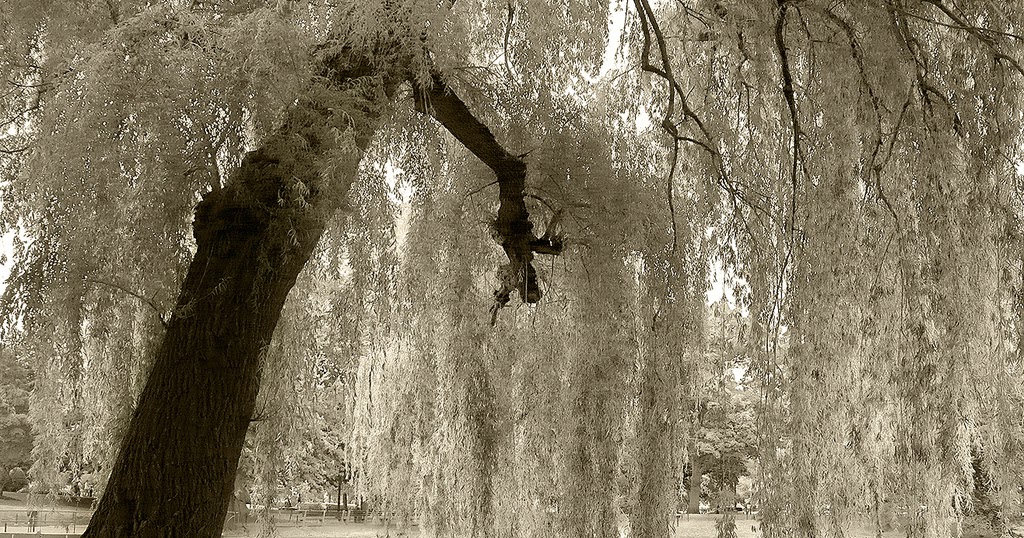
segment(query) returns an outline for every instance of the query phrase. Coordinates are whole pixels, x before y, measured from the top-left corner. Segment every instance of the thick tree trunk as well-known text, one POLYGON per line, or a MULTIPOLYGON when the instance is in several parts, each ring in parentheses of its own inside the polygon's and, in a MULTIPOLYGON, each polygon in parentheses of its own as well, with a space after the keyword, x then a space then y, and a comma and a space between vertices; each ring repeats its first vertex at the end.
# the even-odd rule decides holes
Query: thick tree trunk
POLYGON ((249 155, 231 187, 208 194, 199 206, 194 227, 198 248, 184 283, 177 306, 136 409, 105 492, 85 537, 220 536, 240 453, 254 407, 260 382, 263 349, 270 341, 285 299, 320 235, 323 225, 314 219, 304 220, 298 245, 287 243, 286 229, 262 206, 275 203, 249 188, 266 188, 279 179, 274 163, 262 151, 249 155))
MULTIPOLYGON (((103 497, 83 537, 180 537, 197 538, 221 536, 239 458, 260 385, 264 350, 270 341, 285 300, 355 172, 355 162, 351 163, 348 179, 330 186, 321 178, 318 161, 332 148, 335 112, 304 101, 290 109, 283 126, 260 149, 248 154, 226 188, 208 193, 197 208, 193 227, 198 249, 188 271, 174 312, 129 426, 103 497)), ((353 127, 361 151, 373 132, 376 114, 359 105, 365 123, 353 127)), ((358 71, 335 70, 341 95, 346 89, 345 82, 358 71)))

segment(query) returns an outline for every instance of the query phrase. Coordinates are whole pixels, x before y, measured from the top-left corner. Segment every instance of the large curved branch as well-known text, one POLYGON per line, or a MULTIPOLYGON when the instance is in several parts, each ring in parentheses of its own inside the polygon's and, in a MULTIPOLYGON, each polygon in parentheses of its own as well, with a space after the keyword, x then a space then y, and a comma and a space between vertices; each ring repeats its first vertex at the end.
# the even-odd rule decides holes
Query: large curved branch
POLYGON ((495 292, 495 304, 492 310, 492 325, 495 321, 497 310, 507 304, 513 291, 518 291, 524 302, 536 303, 542 296, 532 262, 534 253, 558 255, 562 250, 562 243, 558 236, 538 238, 533 232, 525 202, 525 190, 527 165, 521 157, 512 154, 501 145, 487 126, 478 119, 436 72, 429 87, 416 87, 414 92, 416 109, 435 118, 459 141, 495 173, 499 189, 499 208, 493 226, 496 241, 501 245, 510 262, 499 269, 499 287, 495 292))

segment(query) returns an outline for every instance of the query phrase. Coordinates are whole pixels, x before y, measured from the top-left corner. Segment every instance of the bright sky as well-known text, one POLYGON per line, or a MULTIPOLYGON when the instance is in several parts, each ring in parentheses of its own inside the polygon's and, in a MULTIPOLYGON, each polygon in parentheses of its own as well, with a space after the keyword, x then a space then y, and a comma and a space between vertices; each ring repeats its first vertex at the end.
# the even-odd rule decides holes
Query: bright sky
POLYGON ((618 51, 621 45, 626 16, 626 11, 625 7, 628 0, 611 0, 610 5, 610 14, 608 22, 608 34, 609 38, 605 49, 602 67, 596 78, 592 79, 584 74, 588 82, 592 82, 604 76, 614 68, 622 68, 622 63, 617 56, 618 51))
POLYGON ((711 304, 717 302, 727 295, 727 300, 730 306, 735 306, 735 299, 733 295, 731 287, 726 290, 725 281, 725 273, 722 264, 720 260, 715 260, 712 265, 711 270, 711 287, 706 293, 706 300, 707 304, 711 304))

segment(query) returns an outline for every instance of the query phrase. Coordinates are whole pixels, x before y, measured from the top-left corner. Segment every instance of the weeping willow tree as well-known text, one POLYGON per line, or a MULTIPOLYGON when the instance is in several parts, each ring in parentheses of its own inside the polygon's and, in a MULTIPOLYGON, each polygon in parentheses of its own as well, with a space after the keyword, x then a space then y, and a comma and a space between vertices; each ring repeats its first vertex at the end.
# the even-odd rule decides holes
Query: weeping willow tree
POLYGON ((342 413, 352 430, 346 456, 360 466, 362 493, 404 519, 416 517, 437 535, 522 536, 666 536, 677 503, 695 380, 701 378, 705 292, 712 262, 722 264, 751 319, 756 347, 763 530, 769 536, 841 535, 854 514, 891 502, 918 507, 912 530, 928 538, 957 532, 979 475, 1002 510, 1016 502, 1021 446, 1021 395, 1020 98, 1023 9, 1015 5, 963 0, 797 1, 574 2, 520 1, 257 2, 13 2, 1 6, 3 228, 14 233, 14 268, 3 301, 5 336, 38 369, 31 413, 38 431, 33 478, 45 487, 88 482, 104 492, 86 536, 218 536, 249 431, 246 471, 266 483, 306 447, 294 445, 296 432, 318 420, 316 399, 331 382, 346 396, 342 413))
MULTIPOLYGON (((753 306, 765 330, 762 375, 776 412, 766 419, 790 434, 769 433, 762 462, 773 484, 789 484, 767 502, 766 534, 840 534, 848 516, 887 499, 920 508, 916 528, 927 537, 955 533, 959 516, 968 510, 973 485, 972 458, 980 457, 1001 476, 1010 478, 1019 456, 1017 419, 998 410, 1020 400, 1020 363, 1017 357, 1015 299, 1020 285, 1018 232, 1019 122, 1015 120, 1021 71, 1013 55, 1019 48, 1019 13, 985 5, 942 3, 887 3, 851 8, 781 3, 777 6, 732 6, 718 13, 725 25, 712 54, 732 67, 720 98, 740 103, 739 131, 723 135, 720 154, 728 164, 719 176, 733 195, 748 201, 740 250, 753 306), (782 91, 772 104, 748 94, 748 76, 760 69, 773 72, 782 91), (742 23, 754 18, 772 22, 755 28, 742 23), (789 329, 781 346, 781 327, 789 329)), ((1009 504, 1015 487, 1002 488, 1009 504)))

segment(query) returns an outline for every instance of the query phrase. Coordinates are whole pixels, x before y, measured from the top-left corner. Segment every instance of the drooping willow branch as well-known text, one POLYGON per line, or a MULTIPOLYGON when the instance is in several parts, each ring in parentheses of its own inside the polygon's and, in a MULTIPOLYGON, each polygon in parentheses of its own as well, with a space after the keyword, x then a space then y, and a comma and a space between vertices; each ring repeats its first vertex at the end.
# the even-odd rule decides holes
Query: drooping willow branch
MULTIPOLYGON (((923 2, 933 5, 949 18, 962 29, 968 32, 976 38, 989 49, 995 59, 1004 61, 1011 65, 1014 70, 1023 75, 1024 75, 1024 67, 1013 57, 1001 51, 992 37, 986 33, 985 29, 970 24, 942 2, 939 0, 923 0, 923 2)), ((1015 35, 1012 37, 1019 37, 1015 35)))
POLYGON ((416 110, 434 117, 458 140, 495 173, 499 189, 499 208, 493 226, 494 236, 505 252, 509 262, 499 269, 499 288, 494 292, 495 302, 491 310, 491 324, 495 323, 498 310, 507 304, 513 291, 518 291, 524 302, 537 303, 542 296, 533 262, 534 253, 557 255, 562 252, 563 244, 559 236, 547 233, 541 239, 535 235, 525 202, 526 164, 522 157, 514 155, 501 146, 490 129, 479 120, 438 74, 434 72, 430 87, 418 87, 414 93, 416 110))
POLYGON ((118 290, 138 300, 152 309, 163 327, 167 329, 168 325, 168 321, 165 317, 163 311, 157 306, 153 300, 124 286, 120 285, 116 283, 92 277, 85 277, 84 282, 95 285, 104 285, 118 290))
POLYGON ((778 11, 774 31, 774 42, 779 59, 783 96, 788 108, 792 140, 791 148, 792 154, 792 162, 789 173, 791 193, 789 208, 788 243, 783 261, 776 278, 773 310, 769 320, 772 336, 772 352, 777 349, 782 319, 781 315, 786 275, 795 259, 797 246, 796 232, 797 200, 799 189, 799 175, 802 170, 805 178, 810 179, 801 145, 802 129, 799 117, 793 73, 785 37, 785 32, 788 4, 788 0, 776 0, 778 11))
POLYGON ((681 142, 692 144, 704 150, 712 159, 717 185, 728 193, 733 206, 734 214, 742 221, 750 236, 754 237, 739 205, 741 203, 754 211, 755 215, 763 215, 774 221, 773 215, 760 206, 756 201, 749 199, 728 174, 722 156, 716 148, 718 143, 708 127, 687 101, 685 92, 673 73, 671 59, 665 36, 648 0, 633 0, 637 9, 643 38, 640 67, 644 71, 657 76, 666 82, 669 94, 664 117, 661 123, 662 129, 672 137, 673 143, 666 189, 673 233, 673 253, 677 247, 676 221, 674 207, 673 184, 681 142), (699 139, 679 133, 675 118, 677 101, 683 121, 690 120, 699 133, 699 139), (652 49, 656 45, 661 68, 651 62, 652 49))
POLYGON ((873 174, 875 187, 879 198, 892 216, 896 228, 900 229, 900 220, 894 208, 883 189, 881 179, 881 173, 888 161, 893 146, 899 134, 899 129, 902 123, 906 106, 901 111, 895 127, 890 135, 889 152, 882 163, 878 163, 878 157, 883 145, 882 112, 882 106, 879 97, 870 82, 867 72, 863 49, 852 26, 845 20, 831 11, 823 10, 824 15, 844 32, 847 38, 853 58, 858 68, 862 85, 869 97, 876 120, 876 136, 869 163, 869 173, 873 174))
POLYGON ((788 50, 785 43, 784 35, 787 7, 786 0, 778 0, 779 12, 775 28, 775 42, 779 56, 783 87, 782 91, 789 110, 793 140, 792 145, 793 157, 792 155, 791 182, 792 194, 790 202, 790 215, 789 232, 791 243, 795 238, 796 202, 798 187, 798 172, 799 166, 803 159, 800 141, 802 135, 795 95, 794 80, 790 66, 788 50))
MULTIPOLYGON (((680 137, 673 121, 676 94, 678 93, 685 116, 695 119, 707 138, 707 134, 699 120, 686 103, 685 96, 674 77, 667 50, 667 46, 661 29, 647 0, 634 0, 639 14, 644 40, 644 44, 641 54, 641 67, 644 71, 656 74, 667 82, 669 94, 668 102, 661 127, 673 137, 673 148, 670 167, 667 179, 666 194, 670 214, 672 233, 672 253, 677 252, 678 238, 673 188, 674 176, 677 165, 680 137), (662 67, 657 69, 650 61, 652 30, 658 46, 662 67)), ((687 138, 713 154, 714 150, 706 143, 687 138)))
POLYGON ((864 56, 864 51, 853 27, 844 19, 832 11, 822 10, 823 15, 836 26, 843 31, 848 41, 852 57, 857 67, 861 85, 868 95, 875 118, 876 128, 876 136, 870 160, 870 168, 874 168, 882 143, 882 107, 879 96, 870 82, 864 56))

